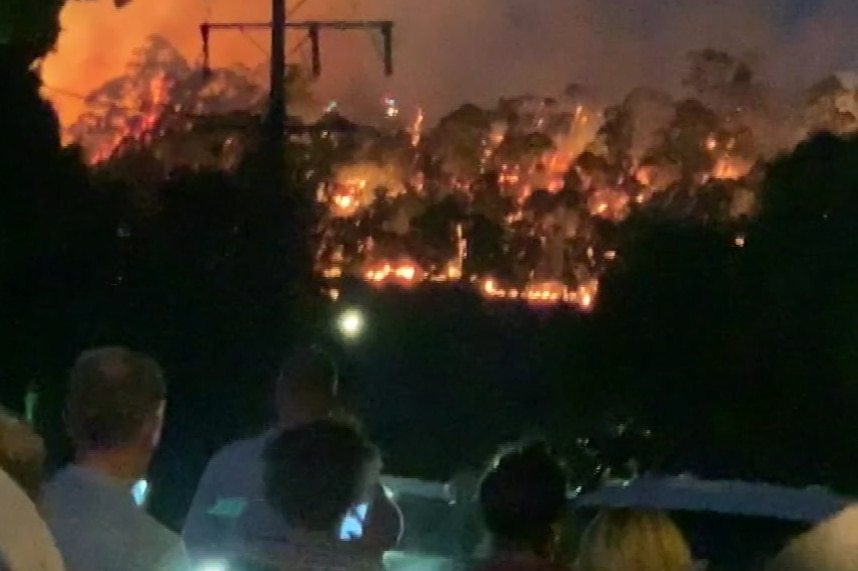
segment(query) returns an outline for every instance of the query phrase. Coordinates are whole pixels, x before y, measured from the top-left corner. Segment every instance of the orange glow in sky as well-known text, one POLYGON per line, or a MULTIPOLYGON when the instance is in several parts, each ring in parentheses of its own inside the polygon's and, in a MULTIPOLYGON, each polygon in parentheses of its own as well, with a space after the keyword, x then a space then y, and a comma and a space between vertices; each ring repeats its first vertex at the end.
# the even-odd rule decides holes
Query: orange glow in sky
MULTIPOLYGON (((83 102, 75 94, 85 96, 108 80, 123 74, 135 49, 143 45, 150 34, 164 35, 190 62, 198 61, 203 53, 199 25, 207 20, 219 22, 248 21, 254 22, 267 21, 270 17, 270 0, 137 0, 118 11, 110 0, 80 1, 69 0, 61 15, 62 32, 55 50, 44 62, 42 70, 46 96, 53 102, 64 125, 74 122, 83 109, 83 102)), ((363 58, 363 66, 372 63, 380 71, 382 65, 367 33, 360 32, 349 37, 339 34, 326 35, 322 41, 325 75, 319 85, 319 91, 338 91, 337 85, 343 85, 341 69, 349 69, 355 58, 363 58)), ((254 67, 268 60, 269 33, 261 30, 244 32, 236 31, 213 32, 210 44, 211 64, 216 67, 225 67, 238 62, 254 67)), ((315 0, 302 5, 295 15, 296 19, 314 19, 336 17, 351 19, 361 16, 347 2, 315 0)), ((296 52, 290 60, 300 63, 307 54, 305 50, 296 52)), ((293 46, 303 38, 299 31, 291 34, 289 45, 293 46)), ((297 0, 290 0, 289 6, 297 6, 297 0)))

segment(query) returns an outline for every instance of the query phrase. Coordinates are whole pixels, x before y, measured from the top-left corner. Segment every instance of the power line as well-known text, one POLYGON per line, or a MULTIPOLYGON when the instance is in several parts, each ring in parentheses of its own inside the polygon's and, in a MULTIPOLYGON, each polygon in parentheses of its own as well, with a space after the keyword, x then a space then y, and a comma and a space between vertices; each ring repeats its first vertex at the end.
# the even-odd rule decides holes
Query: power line
POLYGON ((43 83, 42 88, 55 93, 68 97, 81 100, 82 101, 86 101, 87 97, 81 94, 72 91, 67 89, 56 87, 43 83))
POLYGON ((248 34, 244 29, 240 29, 241 34, 268 59, 270 57, 270 53, 259 43, 248 34))
POLYGON ((286 14, 286 19, 288 20, 292 18, 304 5, 308 3, 308 0, 299 0, 295 6, 286 14))
POLYGON ((309 36, 305 36, 289 51, 287 55, 289 56, 293 55, 298 52, 301 48, 307 44, 309 40, 309 36))
MULTIPOLYGON (((390 21, 378 20, 358 20, 354 21, 338 20, 326 21, 285 21, 282 26, 285 29, 298 29, 307 31, 307 37, 311 43, 313 75, 321 74, 320 33, 324 29, 339 31, 368 30, 376 30, 380 32, 383 44, 384 71, 386 75, 393 75, 392 38, 394 23, 390 21)), ((211 31, 238 30, 242 32, 246 30, 271 29, 271 23, 263 22, 237 22, 215 23, 205 22, 200 27, 203 43, 203 50, 204 69, 209 69, 209 61, 210 51, 209 46, 211 31)))

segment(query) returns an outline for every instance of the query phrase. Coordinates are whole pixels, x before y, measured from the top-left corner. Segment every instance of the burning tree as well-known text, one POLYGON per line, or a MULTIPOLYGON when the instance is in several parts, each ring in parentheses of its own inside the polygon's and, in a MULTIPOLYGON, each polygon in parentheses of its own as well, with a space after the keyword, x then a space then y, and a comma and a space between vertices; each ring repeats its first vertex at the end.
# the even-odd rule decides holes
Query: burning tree
MULTIPOLYGON (((675 102, 665 94, 645 89, 634 90, 622 103, 603 112, 601 129, 593 129, 586 119, 595 114, 581 106, 578 88, 558 99, 528 96, 503 100, 490 110, 467 104, 447 116, 419 142, 388 139, 392 155, 413 160, 383 160, 364 151, 355 155, 378 169, 393 167, 402 184, 386 183, 373 201, 374 184, 369 176, 354 176, 369 167, 351 167, 338 177, 345 192, 332 198, 342 214, 345 203, 362 205, 352 223, 338 222, 339 228, 348 231, 361 264, 389 267, 388 273, 371 270, 372 280, 383 284, 387 276, 396 276, 397 258, 419 266, 421 271, 407 274, 439 280, 467 278, 481 280, 486 295, 538 301, 571 301, 588 307, 597 288, 597 279, 618 256, 614 242, 620 223, 635 210, 650 210, 681 218, 731 225, 730 220, 753 212, 753 185, 746 177, 761 156, 760 145, 745 120, 754 113, 737 113, 733 106, 716 104, 725 99, 749 101, 755 93, 749 66, 724 54, 710 52, 694 55, 689 84, 700 97, 713 100, 712 107, 696 97, 675 102), (583 131, 597 136, 587 152, 578 141, 583 131), (397 195, 408 195, 422 207, 406 209, 397 195), (394 219, 401 232, 379 233, 379 229, 390 227, 394 219)), ((329 275, 338 275, 355 265, 330 254, 345 236, 330 225, 324 234, 329 244, 319 262, 329 275)), ((390 278, 400 284, 402 276, 390 278)))
MULTIPOLYGON (((356 125, 338 115, 333 104, 310 133, 293 140, 292 152, 302 181, 319 184, 318 200, 322 212, 317 270, 329 278, 355 273, 377 284, 469 279, 478 283, 486 295, 542 302, 567 301, 590 307, 601 275, 622 255, 615 243, 626 217, 640 211, 737 230, 754 212, 762 164, 785 144, 782 116, 754 75, 753 61, 713 49, 690 53, 685 97, 677 100, 657 90, 637 88, 618 104, 600 111, 588 103, 580 86, 569 86, 558 98, 530 95, 500 100, 492 109, 463 104, 424 134, 422 112, 410 123, 391 97, 382 101, 385 119, 379 126, 356 125)), ((71 130, 106 165, 129 170, 127 161, 145 161, 149 168, 166 172, 178 166, 233 168, 248 148, 265 93, 253 69, 222 68, 206 79, 164 40, 153 37, 130 62, 127 74, 108 83, 88 97, 88 111, 71 130)), ((812 91, 809 109, 824 126, 840 121, 847 130, 849 113, 837 106, 850 94, 846 88, 829 82, 812 91)), ((295 69, 289 86, 296 93, 308 83, 295 69)))
MULTIPOLYGON (((87 110, 68 130, 71 137, 82 145, 90 154, 93 163, 99 163, 119 152, 144 144, 170 166, 174 166, 176 161, 198 165, 212 162, 211 153, 221 154, 223 149, 212 149, 213 144, 228 144, 231 134, 194 132, 189 142, 188 134, 193 131, 198 119, 209 116, 224 116, 234 112, 251 113, 259 109, 264 99, 264 91, 253 81, 251 70, 243 68, 217 69, 208 78, 194 67, 164 38, 152 35, 145 45, 136 50, 123 76, 111 80, 86 97, 87 110)), ((236 130, 244 129, 247 125, 237 124, 236 130)))
MULTIPOLYGON (((122 76, 110 80, 86 96, 86 111, 67 129, 71 139, 83 146, 93 164, 103 163, 106 159, 138 152, 148 153, 163 166, 165 171, 183 166, 233 168, 251 140, 264 106, 267 89, 262 68, 252 69, 241 65, 204 71, 190 62, 164 37, 151 36, 145 44, 136 49, 122 76)), ((300 106, 312 103, 309 75, 300 67, 290 66, 287 76, 288 90, 293 101, 300 106)))
POLYGON ((483 151, 492 127, 492 115, 473 105, 465 105, 441 119, 438 125, 425 140, 424 148, 430 160, 440 173, 448 176, 455 180, 471 180, 478 176, 484 161, 483 151))

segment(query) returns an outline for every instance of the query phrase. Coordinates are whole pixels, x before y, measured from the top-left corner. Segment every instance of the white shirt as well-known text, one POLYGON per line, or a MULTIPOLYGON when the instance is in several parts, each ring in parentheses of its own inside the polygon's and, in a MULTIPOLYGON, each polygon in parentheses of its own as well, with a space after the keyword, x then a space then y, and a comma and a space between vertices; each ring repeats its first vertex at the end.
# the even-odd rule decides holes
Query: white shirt
POLYGON ((45 516, 69 571, 187 571, 190 567, 181 539, 136 505, 129 489, 96 472, 77 466, 69 466, 58 473, 46 487, 44 494, 44 506, 45 516))
POLYGON ((7 474, 0 469, 0 568, 12 571, 63 571, 64 567, 60 554, 48 529, 31 500, 7 474))
MULTIPOLYGON (((279 434, 273 429, 252 438, 233 442, 216 453, 205 470, 186 518, 182 534, 193 563, 229 559, 238 554, 253 552, 279 553, 290 540, 290 530, 285 521, 266 501, 264 486, 264 453, 268 444, 279 434)), ((362 536, 368 505, 359 505, 345 520, 341 529, 342 539, 353 539, 362 536)))
POLYGON ((250 545, 269 545, 276 549, 287 542, 288 528, 285 522, 267 503, 264 493, 264 451, 271 440, 277 435, 273 429, 254 438, 232 442, 213 456, 202 476, 183 528, 183 538, 194 561, 222 558, 247 551, 250 545))

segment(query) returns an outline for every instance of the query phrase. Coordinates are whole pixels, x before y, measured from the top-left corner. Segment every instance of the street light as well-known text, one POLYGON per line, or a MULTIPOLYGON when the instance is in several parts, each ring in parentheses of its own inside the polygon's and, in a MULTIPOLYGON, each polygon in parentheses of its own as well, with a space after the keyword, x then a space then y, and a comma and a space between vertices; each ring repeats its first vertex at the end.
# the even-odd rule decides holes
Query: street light
POLYGON ((340 334, 347 340, 353 340, 360 336, 363 331, 365 324, 364 316, 360 310, 354 308, 350 308, 341 312, 337 319, 337 328, 340 334))

